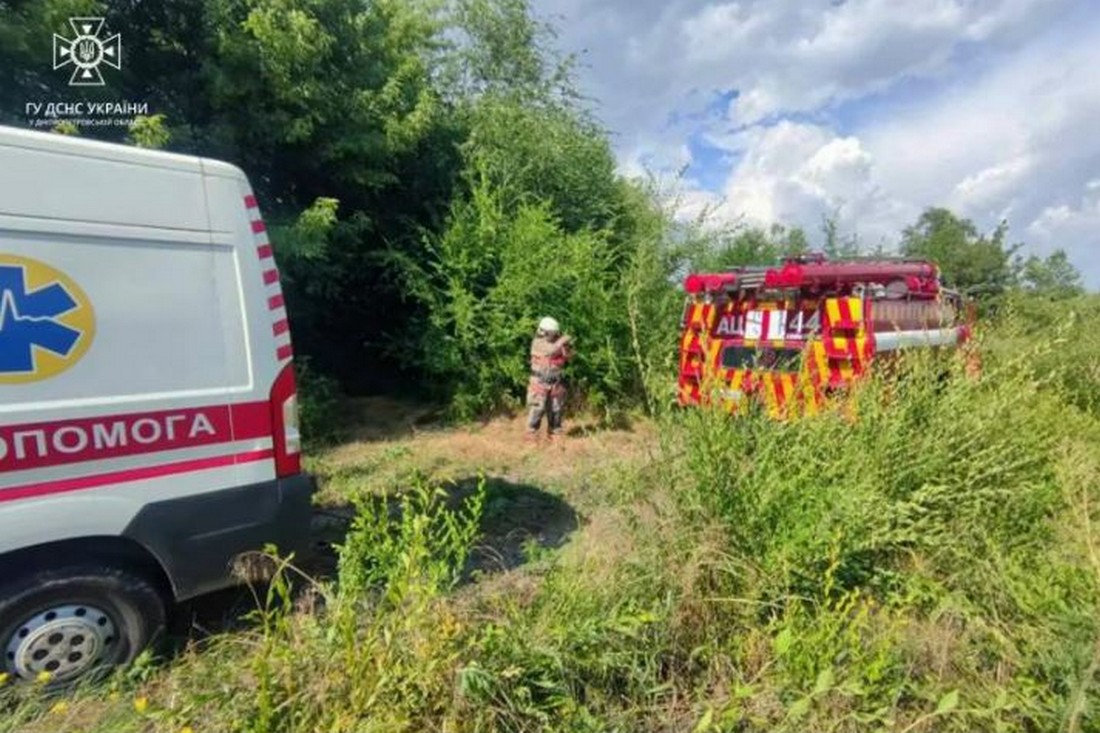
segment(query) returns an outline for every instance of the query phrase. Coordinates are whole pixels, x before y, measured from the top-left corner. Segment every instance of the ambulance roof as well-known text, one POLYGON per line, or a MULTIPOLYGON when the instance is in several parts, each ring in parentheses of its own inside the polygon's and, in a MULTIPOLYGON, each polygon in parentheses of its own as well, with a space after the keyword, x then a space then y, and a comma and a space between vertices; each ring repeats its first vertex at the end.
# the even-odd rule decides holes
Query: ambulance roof
POLYGON ((245 174, 236 166, 220 161, 194 156, 136 147, 131 145, 120 144, 55 133, 30 130, 0 125, 0 147, 13 147, 127 163, 246 180, 245 174))

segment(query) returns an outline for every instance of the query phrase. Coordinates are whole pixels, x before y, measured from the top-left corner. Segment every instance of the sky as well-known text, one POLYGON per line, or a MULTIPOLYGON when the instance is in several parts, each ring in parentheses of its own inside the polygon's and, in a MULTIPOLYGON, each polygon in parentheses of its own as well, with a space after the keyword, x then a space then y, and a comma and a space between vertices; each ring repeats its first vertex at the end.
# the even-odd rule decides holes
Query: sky
POLYGON ((557 26, 559 50, 577 55, 579 84, 599 118, 611 131, 621 172, 630 176, 649 172, 672 181, 679 170, 680 214, 687 216, 708 208, 714 221, 801 226, 820 244, 823 217, 834 217, 843 236, 857 236, 862 246, 895 245, 901 230, 929 206, 946 206, 987 231, 1007 220, 1010 242, 1024 242, 1026 252, 1043 256, 1064 248, 1092 290, 1100 288, 1100 0, 532 0, 535 13, 557 26))

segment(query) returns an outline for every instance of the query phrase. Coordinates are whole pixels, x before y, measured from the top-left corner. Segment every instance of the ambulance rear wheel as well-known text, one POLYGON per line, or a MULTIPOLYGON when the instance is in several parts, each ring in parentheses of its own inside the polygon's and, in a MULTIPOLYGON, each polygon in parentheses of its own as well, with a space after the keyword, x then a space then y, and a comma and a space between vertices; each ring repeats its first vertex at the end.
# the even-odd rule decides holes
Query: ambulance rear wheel
POLYGON ((131 662, 164 628, 166 611, 164 602, 153 583, 133 572, 119 568, 89 565, 39 572, 0 586, 0 670, 19 680, 47 680, 52 685, 63 685, 100 675, 117 666, 131 662))

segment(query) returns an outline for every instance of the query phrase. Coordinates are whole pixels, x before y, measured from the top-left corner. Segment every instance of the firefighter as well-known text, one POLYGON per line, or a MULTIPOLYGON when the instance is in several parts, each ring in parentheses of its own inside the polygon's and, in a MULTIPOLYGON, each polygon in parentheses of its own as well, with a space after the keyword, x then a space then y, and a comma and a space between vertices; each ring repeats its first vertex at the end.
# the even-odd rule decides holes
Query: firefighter
POLYGON ((530 349, 531 371, 527 396, 529 411, 527 439, 534 440, 539 432, 543 417, 546 417, 549 436, 552 441, 562 434, 562 415, 566 391, 563 379, 563 367, 572 355, 570 346, 571 336, 562 335, 559 323, 554 318, 546 317, 540 321, 530 349))

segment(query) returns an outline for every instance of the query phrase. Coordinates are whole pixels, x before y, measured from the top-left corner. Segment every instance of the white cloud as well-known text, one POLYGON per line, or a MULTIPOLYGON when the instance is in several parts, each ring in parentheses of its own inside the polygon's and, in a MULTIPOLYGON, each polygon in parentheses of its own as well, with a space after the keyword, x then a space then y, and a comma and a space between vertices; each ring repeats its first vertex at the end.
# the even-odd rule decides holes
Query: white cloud
POLYGON ((692 160, 687 141, 700 138, 734 156, 735 164, 719 190, 688 189, 684 210, 697 211, 720 200, 720 216, 803 225, 813 233, 824 215, 836 215, 844 230, 858 232, 866 243, 889 242, 928 205, 947 205, 987 229, 1007 217, 1013 234, 1042 254, 1063 246, 1094 287, 1100 283, 1100 138, 1093 131, 1100 116, 1100 88, 1093 71, 1100 66, 1100 7, 1061 0, 850 0, 821 5, 795 0, 742 0, 736 3, 689 0, 537 0, 542 8, 561 8, 566 49, 590 49, 582 77, 586 91, 601 101, 597 110, 613 131, 624 173, 654 168, 673 170, 692 160), (719 92, 738 91, 728 109, 707 109, 719 92))
POLYGON ((1022 40, 1023 31, 1072 4, 1072 0, 849 0, 827 4, 792 0, 741 0, 737 2, 708 2, 701 0, 537 0, 536 8, 561 22, 565 49, 582 53, 592 72, 585 75, 585 88, 599 101, 611 128, 624 133, 644 127, 655 131, 672 109, 684 110, 692 90, 713 91, 736 89, 742 94, 731 111, 737 121, 747 124, 776 113, 814 110, 824 105, 882 90, 899 79, 940 74, 961 45, 976 42, 1010 49, 1022 40))
MULTIPOLYGON (((738 124, 752 124, 777 113, 815 110, 825 105, 879 91, 903 76, 933 75, 945 64, 956 45, 967 38, 968 7, 946 0, 923 0, 903 6, 889 0, 854 0, 825 13, 775 12, 782 5, 768 5, 774 12, 766 26, 762 21, 744 30, 742 52, 732 55, 743 70, 736 81, 746 92, 731 107, 730 116, 738 124), (762 53, 761 63, 753 63, 755 53, 762 53)), ((729 30, 711 21, 708 35, 719 39, 729 30)))
POLYGON ((883 119, 870 120, 860 135, 876 159, 878 180, 893 198, 927 204, 942 203, 990 228, 1003 218, 1009 220, 1011 233, 1024 239, 1038 251, 1048 252, 1057 247, 1065 248, 1079 267, 1087 269, 1091 285, 1100 284, 1100 269, 1096 255, 1100 247, 1100 229, 1077 226, 1053 227, 1060 211, 1069 212, 1076 221, 1089 221, 1095 214, 1094 198, 1085 195, 1100 172, 1100 138, 1093 132, 1100 115, 1100 88, 1092 71, 1100 65, 1100 26, 1071 38, 1054 38, 1026 49, 977 78, 961 79, 938 96, 924 100, 921 109, 905 116, 886 112, 883 119))
POLYGON ((1046 207, 1026 229, 1032 242, 1039 243, 1034 247, 1040 255, 1048 254, 1056 248, 1067 249, 1077 267, 1083 271, 1087 284, 1094 288, 1100 285, 1100 186, 1092 185, 1097 182, 1092 180, 1078 202, 1073 205, 1062 204, 1046 207), (1078 245, 1066 247, 1069 242, 1078 245))
POLYGON ((658 140, 645 143, 639 142, 627 151, 619 155, 618 172, 628 178, 644 177, 649 171, 679 171, 692 163, 691 153, 687 145, 681 142, 658 140))
MULTIPOLYGON (((827 177, 847 179, 849 191, 865 188, 865 178, 857 169, 866 165, 865 155, 856 140, 833 138, 825 128, 784 121, 770 128, 755 128, 740 136, 743 142, 745 156, 726 186, 728 204, 732 211, 741 212, 757 222, 781 221, 800 218, 806 210, 820 209, 836 203, 840 195, 828 191, 822 184, 827 177), (838 156, 836 151, 847 148, 847 155, 838 156)), ((857 196, 864 192, 855 191, 857 196)))
MULTIPOLYGON (((964 203, 970 208, 991 210, 1011 195, 1018 187, 1026 185, 1035 168, 1035 159, 1027 154, 1022 154, 1003 162, 998 162, 975 173, 967 176, 954 187, 950 198, 964 203)), ((999 218, 1007 218, 1010 208, 1004 208, 999 218)))
POLYGON ((915 215, 917 211, 889 199, 877 181, 874 158, 857 137, 838 136, 824 126, 783 121, 768 127, 754 127, 724 140, 723 144, 739 150, 743 157, 728 180, 723 192, 722 204, 715 214, 727 220, 741 220, 764 225, 777 221, 802 227, 814 233, 825 216, 834 218, 843 231, 858 232, 869 244, 878 244, 896 235, 896 222, 915 215))

